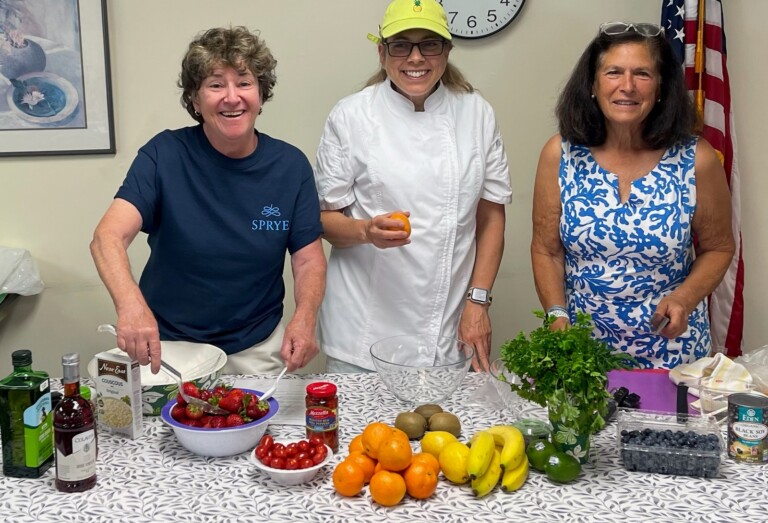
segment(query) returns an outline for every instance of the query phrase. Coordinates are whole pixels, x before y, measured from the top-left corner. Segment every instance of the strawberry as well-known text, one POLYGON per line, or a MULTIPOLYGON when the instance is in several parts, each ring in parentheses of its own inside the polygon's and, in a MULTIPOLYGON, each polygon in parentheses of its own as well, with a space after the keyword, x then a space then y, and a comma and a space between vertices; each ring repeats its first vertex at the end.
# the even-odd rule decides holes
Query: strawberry
POLYGON ((265 401, 259 401, 249 404, 246 408, 246 415, 252 419, 255 420, 259 419, 266 415, 269 411, 269 404, 265 401))
POLYGON ((188 419, 195 420, 199 420, 203 417, 204 413, 201 407, 197 405, 188 404, 185 408, 186 415, 188 419))
POLYGON ((172 407, 170 414, 173 419, 180 422, 187 418, 185 409, 186 405, 183 406, 178 404, 172 407))
POLYGON ((238 413, 242 408, 242 399, 231 395, 227 395, 219 400, 218 405, 221 408, 231 413, 238 413))
POLYGON ((212 416, 210 420, 210 427, 213 428, 222 428, 226 426, 226 419, 224 416, 216 415, 217 416, 212 416))
POLYGON ((242 389, 234 388, 230 390, 226 396, 227 397, 231 396, 237 398, 238 400, 242 399, 245 395, 246 393, 242 389))
POLYGON ((201 390, 200 391, 200 399, 207 402, 213 397, 213 393, 209 390, 205 389, 201 390))
POLYGON ((183 392, 188 396, 196 398, 200 398, 200 390, 194 382, 184 382, 182 385, 183 392))
POLYGON ((232 427, 244 425, 244 421, 242 417, 238 414, 231 414, 227 416, 226 415, 226 419, 225 423, 226 427, 232 427))
POLYGON ((231 389, 226 386, 222 385, 218 385, 213 388, 212 393, 214 396, 223 397, 227 395, 230 391, 231 389))
POLYGON ((177 399, 176 397, 177 403, 177 405, 183 408, 184 407, 186 407, 187 403, 185 399, 180 395, 182 394, 177 394, 177 399))

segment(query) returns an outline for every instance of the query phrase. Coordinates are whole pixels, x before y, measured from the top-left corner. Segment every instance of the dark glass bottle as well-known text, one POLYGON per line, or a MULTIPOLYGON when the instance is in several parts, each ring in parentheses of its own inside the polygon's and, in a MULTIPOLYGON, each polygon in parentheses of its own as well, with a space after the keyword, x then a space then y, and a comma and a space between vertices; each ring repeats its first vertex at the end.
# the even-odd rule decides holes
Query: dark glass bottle
POLYGON ((96 485, 96 430, 91 402, 80 395, 79 355, 75 352, 62 356, 64 395, 54 411, 53 421, 54 431, 56 474, 55 484, 57 489, 64 492, 82 492, 96 485))
POLYGON ((3 473, 7 476, 33 478, 39 477, 53 464, 52 406, 49 376, 45 372, 32 370, 32 356, 30 350, 17 350, 12 353, 12 362, 14 369, 12 374, 0 381, 0 431, 2 435, 3 473))

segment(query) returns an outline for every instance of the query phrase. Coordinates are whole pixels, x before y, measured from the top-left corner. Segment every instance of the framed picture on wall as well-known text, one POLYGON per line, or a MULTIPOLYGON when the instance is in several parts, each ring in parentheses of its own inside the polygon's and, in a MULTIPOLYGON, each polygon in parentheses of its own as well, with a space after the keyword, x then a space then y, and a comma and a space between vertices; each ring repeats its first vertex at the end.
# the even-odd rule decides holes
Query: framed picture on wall
POLYGON ((109 154, 115 151, 106 6, 106 0, 0 0, 0 156, 29 156, 78 154, 109 154))

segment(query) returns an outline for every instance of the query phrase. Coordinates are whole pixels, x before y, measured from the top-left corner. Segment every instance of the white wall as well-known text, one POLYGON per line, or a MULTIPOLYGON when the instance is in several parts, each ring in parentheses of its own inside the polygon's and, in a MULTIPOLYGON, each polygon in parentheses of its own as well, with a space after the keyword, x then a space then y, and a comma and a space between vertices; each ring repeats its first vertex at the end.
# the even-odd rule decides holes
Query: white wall
MULTIPOLYGON (((10 372, 10 353, 17 348, 31 348, 38 367, 60 376, 60 354, 78 350, 84 360, 115 345, 108 336, 94 332, 97 324, 116 321, 112 303, 93 266, 87 247, 94 227, 109 204, 138 148, 160 130, 193 124, 180 105, 176 82, 181 58, 190 39, 201 30, 216 26, 243 25, 260 30, 279 62, 275 96, 257 122, 258 129, 299 146, 312 161, 325 118, 337 99, 360 88, 364 80, 377 68, 376 49, 366 38, 366 32, 375 32, 388 0, 297 0, 289 3, 260 0, 107 0, 117 146, 116 155, 0 159, 0 245, 28 248, 38 263, 47 287, 40 296, 18 298, 0 324, 0 377, 10 372)), ((529 253, 532 182, 540 148, 555 129, 552 108, 558 92, 600 22, 612 20, 658 21, 661 0, 528 0, 518 18, 502 33, 476 42, 456 41, 452 59, 496 109, 510 160, 516 199, 508 209, 507 246, 495 290, 492 311, 495 347, 519 332, 537 326, 531 310, 539 307, 532 281, 529 253)), ((725 13, 743 189, 743 236, 747 275, 745 348, 768 344, 768 324, 761 321, 762 295, 768 293, 768 280, 759 267, 768 250, 764 228, 768 208, 760 199, 768 187, 758 165, 758 140, 768 116, 763 94, 768 72, 752 58, 768 47, 768 35, 758 23, 768 17, 768 2, 725 2, 725 13)), ((129 252, 137 276, 147 257, 145 238, 140 234, 129 252)), ((293 312, 289 271, 287 313, 293 312)), ((308 370, 319 370, 324 362, 320 358, 308 370)))

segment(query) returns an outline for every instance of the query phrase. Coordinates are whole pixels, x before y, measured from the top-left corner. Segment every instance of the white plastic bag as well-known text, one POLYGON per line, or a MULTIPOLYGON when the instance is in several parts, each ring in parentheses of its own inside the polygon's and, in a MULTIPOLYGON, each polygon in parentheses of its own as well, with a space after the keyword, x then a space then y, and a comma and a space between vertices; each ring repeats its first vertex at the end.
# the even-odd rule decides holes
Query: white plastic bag
POLYGON ((36 263, 26 249, 0 247, 0 294, 17 294, 27 296, 40 293, 44 287, 44 283, 40 277, 36 263))
POLYGON ((747 369, 752 377, 754 382, 757 386, 759 391, 768 395, 768 344, 759 348, 744 354, 734 359, 734 362, 739 363, 747 369))

